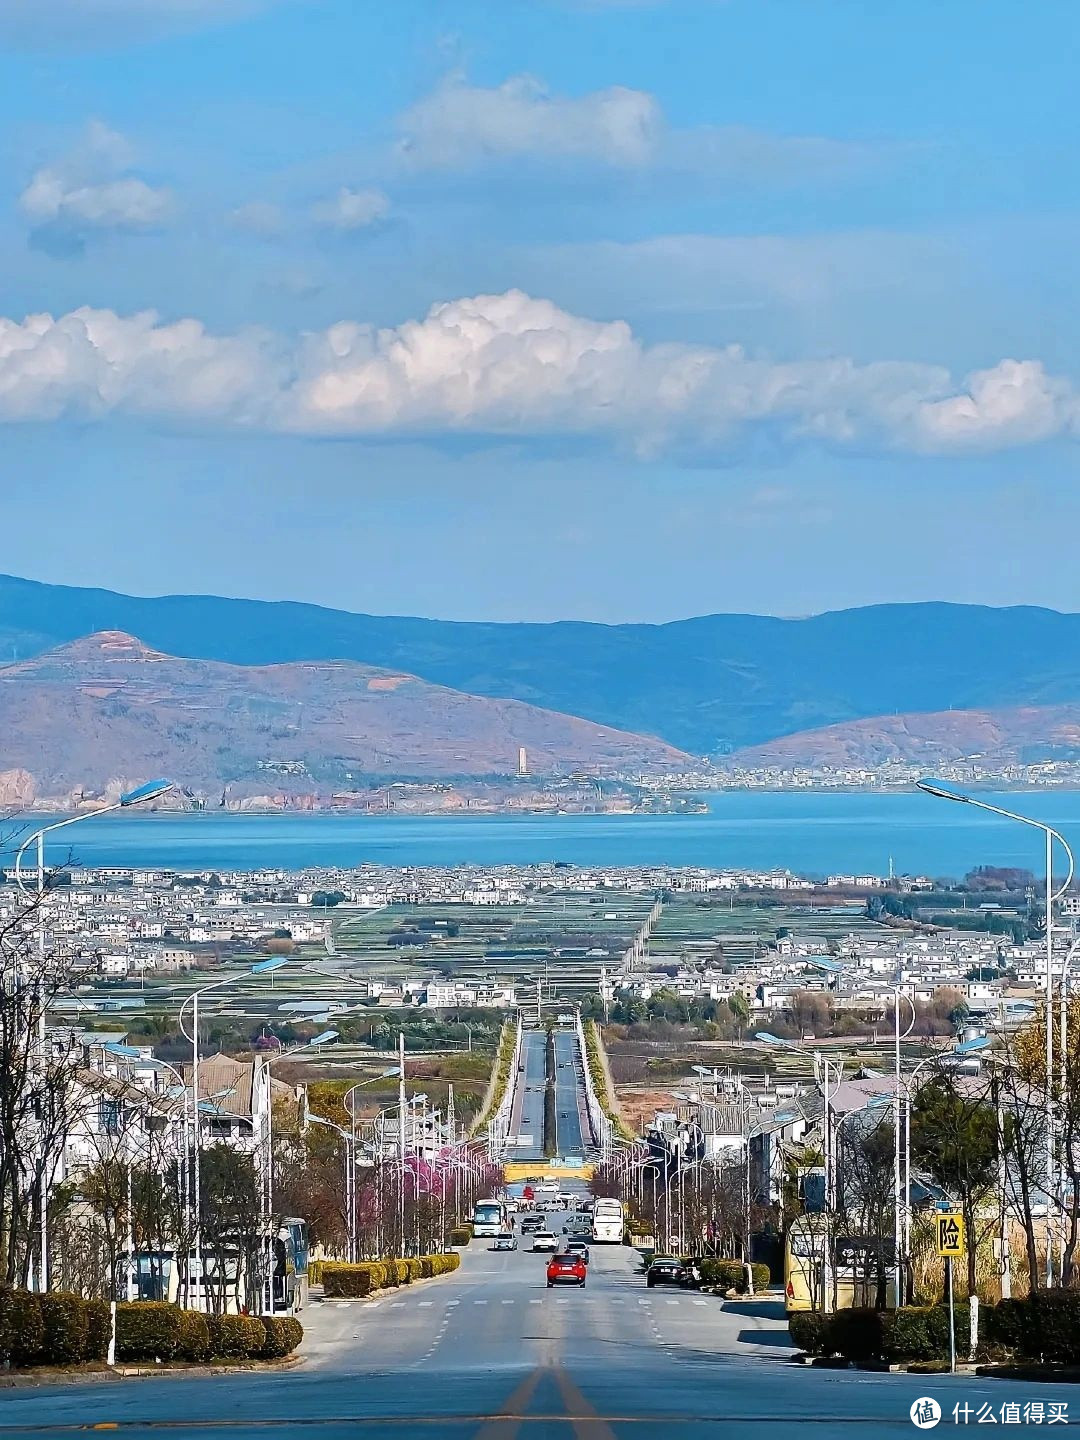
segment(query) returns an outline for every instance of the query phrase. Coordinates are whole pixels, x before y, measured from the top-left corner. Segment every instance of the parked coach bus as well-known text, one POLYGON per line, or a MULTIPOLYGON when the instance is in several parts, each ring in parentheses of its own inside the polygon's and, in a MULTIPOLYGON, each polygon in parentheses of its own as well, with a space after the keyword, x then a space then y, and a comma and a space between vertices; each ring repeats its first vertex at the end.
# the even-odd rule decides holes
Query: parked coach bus
POLYGON ((592 1239, 598 1243, 622 1243, 624 1231, 624 1217, 622 1204, 618 1199, 608 1198, 599 1198, 594 1203, 592 1214, 592 1239))
POLYGON ((510 1215, 504 1203, 496 1198, 488 1198, 477 1201, 473 1216, 473 1235, 478 1238, 496 1237, 511 1227, 510 1215))

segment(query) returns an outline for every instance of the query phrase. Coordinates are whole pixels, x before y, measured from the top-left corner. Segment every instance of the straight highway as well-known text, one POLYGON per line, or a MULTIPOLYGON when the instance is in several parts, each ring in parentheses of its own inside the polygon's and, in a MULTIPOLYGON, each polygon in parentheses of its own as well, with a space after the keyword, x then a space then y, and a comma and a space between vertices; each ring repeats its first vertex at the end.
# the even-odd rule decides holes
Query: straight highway
POLYGON ((582 1110, 584 1094, 580 1052, 576 1032, 556 1030, 554 1034, 555 1055, 556 1151, 559 1156, 581 1155, 585 1141, 582 1122, 582 1110))
POLYGON ((526 1249, 500 1255, 474 1241, 456 1274, 363 1302, 327 1301, 309 1306, 301 1366, 272 1374, 164 1378, 0 1391, 0 1433, 53 1438, 101 1426, 141 1440, 166 1432, 174 1440, 240 1440, 265 1434, 335 1440, 389 1436, 409 1440, 647 1440, 703 1440, 708 1437, 790 1440, 796 1429, 811 1437, 911 1435, 910 1406, 921 1395, 935 1396, 951 1418, 951 1405, 1055 1400, 1076 1403, 1074 1387, 945 1376, 925 1377, 816 1370, 793 1365, 779 1297, 736 1302, 680 1290, 646 1289, 635 1252, 619 1246, 594 1246, 585 1289, 546 1289, 545 1258, 526 1249))

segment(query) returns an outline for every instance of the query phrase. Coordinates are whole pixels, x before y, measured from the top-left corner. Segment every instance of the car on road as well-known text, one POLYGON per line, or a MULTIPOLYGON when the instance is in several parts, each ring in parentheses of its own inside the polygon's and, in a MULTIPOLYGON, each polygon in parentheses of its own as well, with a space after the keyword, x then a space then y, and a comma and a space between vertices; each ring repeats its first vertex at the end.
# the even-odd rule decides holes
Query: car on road
POLYGON ((556 1237, 552 1232, 544 1230, 534 1231, 532 1238, 532 1251, 537 1252, 555 1253, 558 1248, 556 1237))
POLYGON ((547 1283, 548 1289, 558 1284, 575 1284, 582 1287, 586 1284, 587 1272, 585 1263, 580 1256, 567 1253, 553 1255, 547 1266, 547 1283))
POLYGON ((518 1242, 516 1237, 511 1231, 497 1236, 491 1248, 495 1251, 504 1252, 517 1250, 518 1246, 518 1242))
POLYGON ((586 1266, 589 1264, 589 1248, 584 1240, 579 1239, 575 1240, 570 1240, 566 1245, 566 1254, 579 1255, 586 1266))
POLYGON ((521 1223, 521 1230, 523 1234, 542 1230, 544 1225, 543 1217, 539 1214, 531 1213, 525 1215, 521 1223))
POLYGON ((646 1272, 646 1283, 649 1288, 662 1284, 682 1285, 685 1277, 685 1268, 681 1260, 673 1256, 662 1255, 658 1256, 654 1255, 646 1272))

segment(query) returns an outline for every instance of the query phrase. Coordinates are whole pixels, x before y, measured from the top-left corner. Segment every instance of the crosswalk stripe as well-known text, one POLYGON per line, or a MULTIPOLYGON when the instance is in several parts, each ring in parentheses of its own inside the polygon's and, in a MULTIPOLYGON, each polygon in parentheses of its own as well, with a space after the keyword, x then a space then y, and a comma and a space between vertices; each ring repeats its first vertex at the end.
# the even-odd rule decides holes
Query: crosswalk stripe
POLYGON ((680 1303, 678 1300, 668 1299, 665 1303, 670 1306, 676 1306, 680 1303))
POLYGON ((423 1301, 418 1303, 419 1308, 430 1308, 434 1302, 429 1301, 423 1301))
POLYGON ((473 1302, 476 1305, 486 1305, 488 1302, 484 1299, 478 1299, 473 1302))
POLYGON ((691 1303, 697 1306, 705 1306, 707 1302, 703 1300, 699 1299, 694 1299, 691 1303))
POLYGON ((513 1299, 504 1299, 501 1303, 504 1305, 512 1305, 515 1303, 513 1299))

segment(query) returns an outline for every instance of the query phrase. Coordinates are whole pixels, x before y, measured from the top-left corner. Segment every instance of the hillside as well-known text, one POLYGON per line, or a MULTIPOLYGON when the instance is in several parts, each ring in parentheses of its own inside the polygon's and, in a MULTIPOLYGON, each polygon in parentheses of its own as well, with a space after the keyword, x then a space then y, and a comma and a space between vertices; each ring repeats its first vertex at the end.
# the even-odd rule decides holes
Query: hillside
POLYGON ((344 659, 414 674, 434 683, 490 697, 510 697, 639 733, 656 735, 697 755, 754 744, 817 727, 879 715, 1080 703, 1080 616, 1033 608, 996 609, 942 604, 886 605, 790 620, 748 615, 714 615, 662 625, 486 624, 361 615, 302 604, 181 595, 149 599, 0 577, 0 655, 23 659, 97 630, 121 629, 170 654, 247 665, 344 659))
POLYGON ((0 770, 19 799, 27 800, 25 771, 37 796, 102 791, 112 782, 164 775, 193 790, 217 793, 226 784, 257 791, 332 792, 380 775, 463 776, 513 773, 519 746, 526 746, 531 774, 683 765, 687 758, 663 743, 514 701, 485 699, 431 684, 406 673, 341 661, 244 667, 169 656, 120 631, 94 634, 29 660, 0 668, 0 770))
POLYGON ((992 765, 1030 763, 1046 759, 1080 759, 1080 704, 1071 705, 990 710, 968 710, 887 716, 813 729, 763 745, 739 750, 731 758, 732 763, 753 767, 811 765, 875 766, 890 761, 906 762, 932 771, 937 763, 975 759, 992 765))

